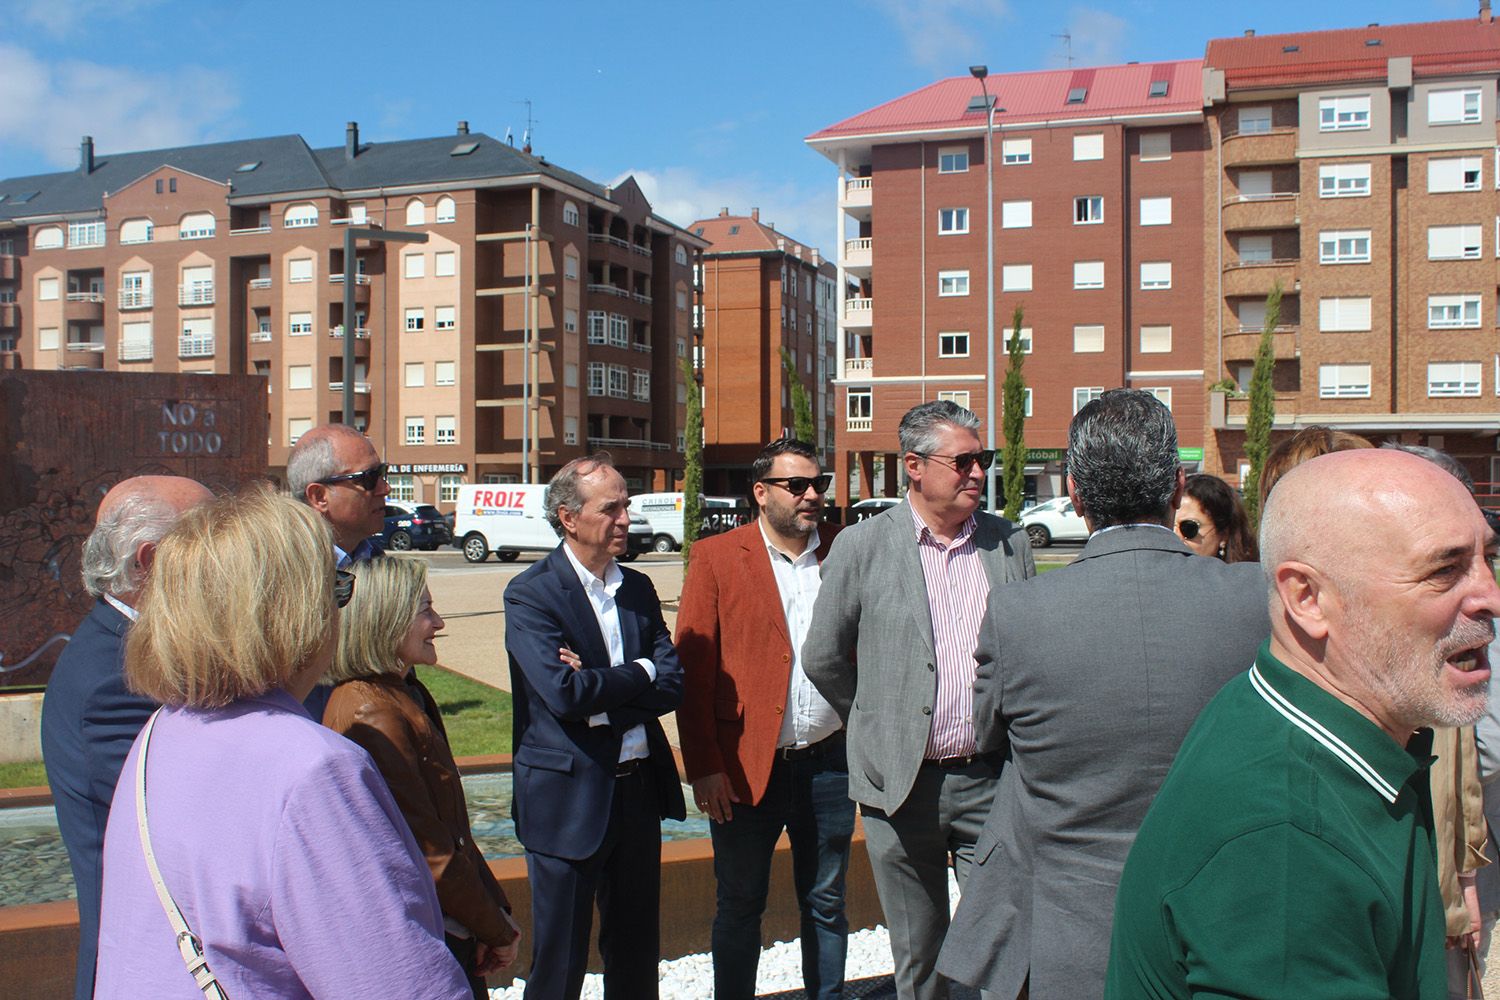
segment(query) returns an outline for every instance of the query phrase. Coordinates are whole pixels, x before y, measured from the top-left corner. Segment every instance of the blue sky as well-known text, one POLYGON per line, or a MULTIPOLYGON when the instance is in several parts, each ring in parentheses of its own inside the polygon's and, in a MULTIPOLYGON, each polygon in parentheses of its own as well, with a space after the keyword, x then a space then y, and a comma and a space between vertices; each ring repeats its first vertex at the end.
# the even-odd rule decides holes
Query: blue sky
POLYGON ((92 134, 101 152, 300 132, 314 147, 342 144, 345 121, 356 119, 367 142, 448 134, 460 118, 498 139, 511 127, 518 143, 532 102, 535 150, 552 161, 606 183, 633 172, 661 213, 683 225, 724 205, 741 214, 758 205, 763 219, 804 242, 832 249, 834 168, 802 143, 807 133, 982 61, 994 72, 1066 66, 1068 33, 1075 65, 1200 57, 1208 38, 1240 34, 1246 27, 1267 33, 1476 16, 1478 0, 1366 0, 1362 5, 1269 0, 1248 4, 1146 0, 1079 4, 1010 0, 920 0, 624 2, 269 2, 265 0, 4 0, 7 30, 0 42, 0 177, 37 173, 75 166, 80 135, 92 134))

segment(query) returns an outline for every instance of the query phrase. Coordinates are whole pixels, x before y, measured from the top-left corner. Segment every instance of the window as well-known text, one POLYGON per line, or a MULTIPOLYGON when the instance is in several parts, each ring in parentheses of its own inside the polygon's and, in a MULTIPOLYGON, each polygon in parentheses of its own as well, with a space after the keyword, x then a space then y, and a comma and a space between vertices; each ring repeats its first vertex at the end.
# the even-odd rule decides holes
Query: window
POLYGON ((1371 366, 1367 364, 1319 365, 1319 397, 1327 399, 1334 398, 1369 398, 1371 394, 1371 366))
POLYGON ((125 322, 121 324, 121 337, 120 356, 121 360, 151 360, 153 356, 153 333, 151 321, 138 321, 136 322, 125 322))
POLYGON ((1141 197, 1140 202, 1140 226, 1147 226, 1170 225, 1172 220, 1172 197, 1141 197))
POLYGON ((1032 224, 1032 201, 1010 201, 1002 203, 1002 228, 1029 228, 1032 224))
POLYGON ((630 321, 628 317, 620 314, 610 314, 608 322, 608 340, 610 345, 621 348, 628 348, 630 344, 630 321))
POLYGON ((1320 250, 1320 263, 1328 264, 1361 263, 1370 262, 1370 231, 1341 231, 1319 233, 1320 250))
POLYGON ((434 254, 434 274, 438 277, 450 277, 456 274, 456 253, 452 251, 441 251, 434 254))
POLYGON ((456 326, 456 306, 436 306, 434 312, 434 329, 439 330, 453 330, 456 326))
POLYGON ((409 362, 404 365, 404 386, 412 388, 425 386, 425 362, 409 362))
POLYGON ((421 278, 425 277, 425 255, 420 253, 408 253, 403 256, 403 276, 408 279, 421 278))
POLYGON ((676 307, 677 311, 686 311, 687 307, 687 299, 686 292, 679 289, 676 293, 676 307))
POLYGON ((425 443, 425 419, 421 417, 406 417, 404 422, 405 432, 404 443, 408 445, 420 445, 425 443))
POLYGON ((1369 95, 1354 95, 1350 96, 1328 97, 1319 99, 1319 131, 1366 130, 1370 128, 1370 114, 1371 100, 1369 95))
POLYGON ((1481 365, 1476 362, 1461 362, 1459 363, 1429 363, 1427 371, 1427 393, 1429 397, 1475 397, 1481 395, 1481 365))
POLYGON ((965 332, 939 332, 939 357, 950 358, 969 357, 969 334, 965 332))
POLYGON ((59 329, 55 327, 46 327, 38 329, 38 346, 40 350, 57 350, 59 347, 59 329))
POLYGON ((952 271, 939 271, 938 276, 938 295, 942 297, 965 296, 969 295, 969 272, 965 270, 954 270, 952 271))
POLYGON ((628 398, 629 392, 628 384, 629 376, 629 369, 624 364, 611 364, 607 366, 608 384, 608 395, 617 398, 628 398))
POLYGON ((313 280, 313 258, 295 258, 288 261, 288 281, 293 283, 300 282, 309 282, 313 280))
POLYGON ((414 307, 405 309, 405 331, 412 332, 422 331, 425 327, 425 310, 421 307, 414 307))
POLYGON ((1033 287, 1033 264, 1009 264, 1001 267, 1001 285, 1002 291, 1015 292, 1031 291, 1033 287))
POLYGON ((1168 325, 1157 325, 1153 326, 1143 325, 1140 329, 1140 353, 1169 353, 1172 348, 1172 327, 1168 325))
POLYGON ((574 203, 570 201, 565 201, 562 212, 562 220, 564 224, 576 227, 580 225, 580 214, 578 206, 574 203))
POLYGON ((1078 289, 1094 289, 1103 288, 1105 283, 1104 266, 1103 261, 1076 261, 1073 266, 1073 288, 1078 289))
POLYGON ((1171 261, 1165 262, 1143 262, 1140 267, 1140 288, 1145 289, 1167 289, 1172 287, 1172 266, 1171 261))
POLYGON ((55 277, 47 277, 38 279, 37 288, 37 301, 56 301, 59 297, 59 279, 55 277))
POLYGON ((605 396, 606 366, 603 362, 588 362, 588 381, 587 394, 591 396, 605 396))
POLYGON ((969 153, 967 147, 954 147, 950 148, 939 148, 939 173, 948 173, 967 172, 969 167, 969 153))
POLYGON ((1139 159, 1146 162, 1167 160, 1171 159, 1172 148, 1170 132, 1141 133, 1139 140, 1139 159))
POLYGON ((1028 138, 1020 138, 1016 139, 1003 139, 1002 144, 1002 165, 1024 165, 1032 162, 1032 140, 1028 138))
POLYGON ((312 428, 313 422, 311 418, 292 418, 288 420, 288 444, 295 444, 301 436, 312 428))
POLYGON ((283 228, 289 228, 311 227, 318 225, 319 212, 315 205, 303 203, 290 206, 284 211, 283 228))
POLYGON ((570 252, 564 253, 564 278, 570 280, 578 280, 579 272, 579 260, 577 255, 570 252))
MULTIPOLYGON (((1023 327, 1019 331, 1023 355, 1032 353, 1033 330, 1028 327, 1023 327)), ((1016 332, 1013 328, 1004 332, 1003 337, 1002 349, 1008 354, 1010 342, 1016 332)))
POLYGON ((55 226, 49 226, 37 230, 34 243, 36 250, 62 248, 64 244, 64 234, 62 228, 55 226))
POLYGON ((685 247, 679 243, 674 246, 674 257, 675 263, 679 266, 687 266, 688 262, 688 255, 685 247))
POLYGON ((434 361, 434 386, 452 386, 456 384, 456 363, 452 361, 434 361))
POLYGON ((607 314, 602 311, 590 311, 587 315, 588 328, 587 335, 588 344, 603 345, 608 343, 607 328, 607 314))
POLYGON ((178 230, 179 239, 184 240, 210 238, 214 236, 216 231, 216 221, 212 213, 196 213, 183 216, 180 220, 178 230))
POLYGON ((1269 133, 1272 128, 1272 109, 1268 107, 1251 107, 1240 109, 1238 115, 1238 134, 1262 134, 1269 133))
POLYGON ((419 226, 424 225, 426 220, 424 203, 419 199, 413 199, 406 205, 405 216, 405 225, 410 226, 419 226))
POLYGON ((312 334, 312 314, 308 312, 290 312, 288 316, 288 335, 293 336, 303 336, 312 334))
POLYGON ((211 357, 214 353, 214 335, 212 318, 184 318, 181 322, 181 338, 179 346, 179 356, 184 358, 189 357, 211 357))
POLYGON ((357 203, 348 205, 348 215, 350 223, 357 226, 363 226, 367 224, 368 220, 368 210, 366 205, 362 203, 357 203))
POLYGON ((1428 193, 1445 193, 1463 191, 1475 191, 1481 189, 1481 157, 1467 157, 1435 159, 1428 160, 1428 193))
POLYGON ((68 227, 68 247, 90 247, 103 246, 105 242, 105 224, 102 220, 92 222, 70 223, 68 227))
POLYGON ((1090 224, 1103 223, 1103 196, 1083 196, 1074 198, 1074 224, 1090 224))
MULTIPOLYGON (((569 445, 576 445, 578 442, 578 425, 577 418, 572 416, 566 416, 564 419, 564 444, 569 445)), ((679 430, 679 451, 681 448, 682 432, 679 430)))
POLYGON ((939 391, 936 398, 940 401, 950 401, 966 409, 969 409, 970 399, 970 393, 967 391, 939 391))
MULTIPOLYGON (((1337 297, 1319 299, 1319 332, 1362 332, 1371 330, 1371 299, 1367 297, 1337 297)), ((1260 306, 1264 311, 1264 302, 1260 306)))
POLYGON ((1369 163, 1346 163, 1319 166, 1320 198, 1349 197, 1365 197, 1370 195, 1371 168, 1369 163))
POLYGON ((294 365, 287 368, 287 390, 311 390, 313 386, 312 365, 294 365))
POLYGON ((1104 339, 1104 327, 1100 325, 1074 325, 1073 330, 1073 349, 1075 353, 1096 353, 1103 352, 1105 348, 1104 339))
POLYGON ((867 421, 872 418, 873 404, 873 394, 871 389, 867 388, 856 389, 850 388, 847 397, 847 417, 851 420, 863 420, 867 421))
POLYGON ((1479 295, 1434 295, 1428 297, 1428 328, 1435 329, 1478 328, 1481 324, 1479 295))
POLYGON ((1066 100, 1066 104, 1082 104, 1086 101, 1087 87, 1074 87, 1069 90, 1066 100))
MULTIPOLYGON (((938 230, 939 234, 963 234, 969 231, 967 208, 947 208, 939 210, 939 217, 938 230)), ((793 274, 791 292, 795 295, 795 274, 793 274)))
POLYGON ((456 474, 443 474, 438 477, 439 502, 448 503, 457 503, 459 489, 463 482, 463 476, 456 474))
POLYGON ((1093 400, 1101 398, 1105 390, 1101 387, 1076 387, 1073 391, 1073 411, 1075 415, 1086 405, 1093 400))
POLYGON ((151 219, 127 219, 121 224, 120 239, 121 244, 151 243, 154 233, 154 227, 151 219))
POLYGON ((1148 99, 1154 99, 1165 98, 1168 94, 1170 82, 1169 79, 1155 79, 1149 82, 1148 91, 1148 99))
POLYGON ((1451 90, 1434 90, 1428 92, 1428 124, 1435 125, 1478 123, 1481 119, 1481 102, 1480 91, 1477 87, 1451 90))
POLYGON ((1272 261, 1272 237, 1268 235, 1262 236, 1241 236, 1238 242, 1239 257, 1240 263, 1263 263, 1272 261))
POLYGON ((438 198, 436 205, 436 223, 450 223, 456 221, 456 203, 452 197, 444 195, 438 198))
POLYGON ((1073 157, 1074 161, 1102 160, 1104 155, 1102 134, 1073 135, 1073 157))
POLYGON ((578 330, 578 315, 577 310, 569 308, 564 310, 564 316, 563 327, 565 333, 576 334, 578 330))
POLYGON ((439 444, 456 444, 456 418, 452 416, 436 416, 435 421, 434 443, 439 444))
POLYGON ((1433 226, 1428 228, 1428 255, 1430 260, 1479 259, 1481 255, 1481 226, 1477 225, 1433 226))
POLYGON ((387 476, 387 481, 390 488, 389 497, 394 500, 411 502, 415 500, 415 477, 409 474, 391 474, 387 476))
POLYGON ((568 388, 578 388, 578 383, 579 369, 576 363, 569 362, 564 364, 563 371, 563 385, 568 388))
POLYGON ((649 401, 651 397, 650 388, 651 374, 648 370, 636 368, 632 370, 632 392, 634 400, 643 401, 649 401))

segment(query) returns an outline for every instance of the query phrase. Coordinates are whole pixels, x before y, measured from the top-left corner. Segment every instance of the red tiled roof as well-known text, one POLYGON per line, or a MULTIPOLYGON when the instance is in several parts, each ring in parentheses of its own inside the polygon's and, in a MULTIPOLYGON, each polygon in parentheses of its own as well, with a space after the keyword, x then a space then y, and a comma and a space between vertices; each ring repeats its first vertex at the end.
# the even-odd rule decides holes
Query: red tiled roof
POLYGON ((1209 41, 1205 61, 1209 67, 1224 70, 1227 88, 1237 89, 1294 84, 1382 79, 1387 75, 1387 61, 1394 57, 1412 57, 1414 76, 1424 77, 1500 70, 1500 23, 1483 24, 1476 19, 1458 20, 1217 39, 1209 41))
MULTIPOLYGON (((1201 59, 1168 62, 999 74, 987 78, 988 92, 996 96, 1001 109, 996 121, 1006 123, 1162 113, 1188 113, 1202 111, 1201 59), (1148 98, 1151 82, 1164 79, 1169 84, 1166 97, 1148 98), (1082 104, 1067 104, 1069 90, 1076 87, 1088 87, 1082 104)), ((807 141, 827 140, 847 136, 983 126, 982 113, 965 113, 969 100, 981 93, 979 82, 970 76, 947 78, 813 133, 807 141)))
POLYGON ((803 258, 811 264, 813 248, 750 217, 721 215, 696 221, 683 228, 712 244, 706 254, 778 251, 778 241, 785 241, 784 252, 794 253, 797 247, 803 247, 803 258))

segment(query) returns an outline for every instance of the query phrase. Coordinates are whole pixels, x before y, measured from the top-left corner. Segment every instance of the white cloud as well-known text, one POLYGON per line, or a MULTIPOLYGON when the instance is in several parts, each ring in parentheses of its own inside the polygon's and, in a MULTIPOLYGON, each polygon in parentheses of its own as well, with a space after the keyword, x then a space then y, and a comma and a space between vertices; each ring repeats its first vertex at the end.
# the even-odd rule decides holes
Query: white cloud
POLYGON ((17 0, 14 13, 21 22, 34 25, 53 37, 63 38, 76 33, 74 29, 87 28, 104 19, 130 16, 142 9, 157 5, 161 0, 17 0))
POLYGON ((92 134, 99 152, 149 149, 201 142, 229 131, 225 117, 240 103, 230 78, 222 73, 192 66, 154 73, 78 60, 44 62, 22 47, 0 44, 0 107, 0 132, 13 146, 34 150, 54 166, 65 167, 76 164, 79 137, 92 134))
POLYGON ((879 5, 895 22, 915 63, 923 68, 951 75, 962 70, 983 52, 985 34, 1007 17, 1011 8, 1007 0, 879 0, 879 5))
MULTIPOLYGON (((1067 32, 1071 35, 1073 65, 1080 67, 1102 66, 1122 61, 1129 22, 1120 17, 1096 8, 1075 7, 1070 10, 1067 32)), ((1060 59, 1060 63, 1065 65, 1065 59, 1060 59)))

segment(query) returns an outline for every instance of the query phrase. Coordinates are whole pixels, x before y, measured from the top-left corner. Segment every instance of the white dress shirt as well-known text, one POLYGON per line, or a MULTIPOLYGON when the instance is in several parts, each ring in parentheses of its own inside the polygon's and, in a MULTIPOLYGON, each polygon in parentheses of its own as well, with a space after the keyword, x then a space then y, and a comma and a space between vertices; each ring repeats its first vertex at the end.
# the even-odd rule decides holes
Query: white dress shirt
POLYGON ((801 650, 807 636, 821 580, 817 552, 820 545, 819 531, 815 529, 809 536, 803 551, 795 557, 780 550, 767 534, 763 522, 760 527, 773 571, 792 648, 792 658, 785 709, 777 744, 778 748, 807 746, 824 739, 841 729, 840 720, 832 707, 808 679, 802 668, 801 650))
MULTIPOLYGON (((609 561, 602 579, 593 575, 573 553, 570 546, 564 543, 562 547, 582 585, 594 612, 609 653, 612 667, 624 665, 623 640, 615 596, 623 581, 623 573, 614 559, 609 561)), ((649 754, 644 726, 639 724, 622 734, 619 762, 647 758, 649 754)), ((634 662, 641 665, 654 684, 657 669, 650 659, 638 658, 634 662)), ((609 721, 607 713, 598 713, 588 719, 589 726, 608 726, 609 721)))

